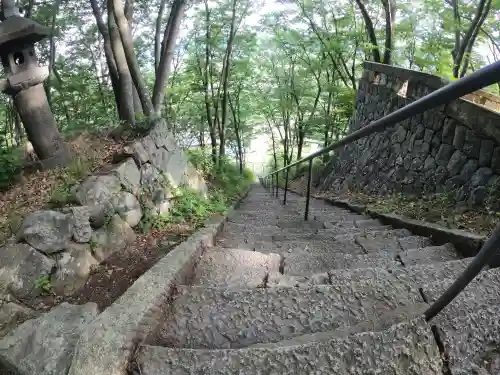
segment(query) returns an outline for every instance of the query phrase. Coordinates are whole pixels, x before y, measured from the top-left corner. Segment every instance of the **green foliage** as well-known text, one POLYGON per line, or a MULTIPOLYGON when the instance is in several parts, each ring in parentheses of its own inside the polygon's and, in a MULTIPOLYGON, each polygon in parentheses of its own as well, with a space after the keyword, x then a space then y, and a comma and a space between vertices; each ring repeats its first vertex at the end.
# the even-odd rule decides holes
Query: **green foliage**
MULTIPOLYGON (((14 179, 22 170, 22 158, 23 152, 18 148, 0 148, 0 190, 6 189, 13 183, 14 179)), ((0 136, 0 144, 2 140, 0 136)))
POLYGON ((36 280, 35 285, 37 289, 42 294, 52 294, 53 292, 53 287, 50 278, 50 276, 46 275, 42 275, 44 276, 41 276, 36 280))
POLYGON ((91 173, 90 166, 90 162, 84 161, 77 156, 68 166, 62 169, 59 178, 59 183, 54 188, 52 192, 49 204, 53 207, 62 207, 72 202, 73 198, 72 189, 75 185, 81 181, 91 173))

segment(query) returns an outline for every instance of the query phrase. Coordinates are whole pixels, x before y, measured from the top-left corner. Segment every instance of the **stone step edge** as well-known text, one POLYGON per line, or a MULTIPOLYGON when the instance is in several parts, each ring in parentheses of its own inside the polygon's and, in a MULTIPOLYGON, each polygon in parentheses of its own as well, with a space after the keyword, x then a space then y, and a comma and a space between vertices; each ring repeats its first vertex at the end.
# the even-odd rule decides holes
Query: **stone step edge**
POLYGON ((95 375, 99 374, 116 375, 126 375, 132 357, 139 343, 143 341, 155 328, 162 314, 163 309, 169 302, 179 284, 184 284, 190 279, 198 261, 206 249, 215 246, 215 238, 222 229, 224 224, 255 186, 251 184, 235 201, 224 215, 215 215, 205 221, 204 227, 194 233, 186 240, 173 249, 138 279, 134 283, 123 295, 99 315, 84 331, 80 337, 67 375, 95 375))
MULTIPOLYGON (((395 228, 401 228, 410 230, 414 234, 431 238, 436 245, 443 245, 450 242, 464 257, 475 257, 488 237, 479 235, 463 230, 447 228, 443 226, 421 220, 411 219, 400 215, 389 213, 385 213, 369 209, 365 205, 352 202, 346 199, 331 198, 320 196, 315 194, 311 194, 312 198, 324 201, 336 207, 345 208, 360 214, 364 214, 380 220, 385 224, 391 225, 395 228)), ((288 191, 303 196, 304 194, 288 187, 288 191)))

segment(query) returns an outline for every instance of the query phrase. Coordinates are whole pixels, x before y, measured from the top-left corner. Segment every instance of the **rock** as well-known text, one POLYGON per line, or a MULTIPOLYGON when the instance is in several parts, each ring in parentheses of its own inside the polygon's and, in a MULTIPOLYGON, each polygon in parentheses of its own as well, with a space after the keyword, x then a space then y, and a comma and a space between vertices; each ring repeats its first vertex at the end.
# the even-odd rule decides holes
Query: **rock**
POLYGON ((104 261, 108 257, 115 252, 123 250, 124 248, 135 240, 135 234, 131 227, 117 215, 114 215, 109 224, 94 232, 92 236, 93 249, 92 249, 94 257, 100 262, 104 261))
POLYGON ((463 181, 469 181, 477 170, 478 166, 478 162, 474 159, 469 159, 465 164, 461 170, 460 175, 463 181))
POLYGON ((97 304, 93 303, 88 303, 84 305, 71 305, 67 303, 63 303, 37 319, 28 320, 12 331, 0 341, 0 363, 8 363, 13 367, 17 369, 20 374, 27 375, 62 375, 68 372, 77 342, 84 329, 98 314, 97 304))
POLYGON ((206 197, 207 195, 208 189, 205 182, 203 178, 189 161, 184 171, 184 176, 183 181, 184 185, 188 186, 193 189, 200 193, 202 196, 206 197))
POLYGON ((98 206, 110 200, 114 196, 121 192, 121 185, 120 181, 116 176, 110 175, 97 175, 88 177, 77 189, 76 196, 79 203, 84 206, 98 206))
POLYGON ((479 155, 479 166, 482 167, 488 166, 490 165, 493 154, 494 146, 494 142, 490 140, 484 140, 484 138, 481 142, 480 150, 479 155))
POLYGON ((171 206, 169 200, 174 197, 174 196, 169 189, 165 188, 161 188, 156 190, 153 194, 152 201, 155 208, 156 214, 161 215, 166 213, 169 212, 171 206))
POLYGON ((147 163, 142 166, 140 171, 141 175, 141 182, 140 180, 141 185, 151 185, 153 184, 160 179, 161 175, 157 168, 152 165, 148 163, 147 163))
POLYGON ((177 150, 172 153, 168 163, 168 167, 164 171, 170 183, 173 187, 177 187, 181 185, 184 177, 184 171, 187 165, 187 162, 183 153, 181 150, 177 150))
POLYGON ((436 162, 438 165, 445 166, 449 163, 450 159, 454 152, 454 150, 453 146, 446 144, 441 144, 437 153, 435 157, 436 162))
POLYGON ((451 157, 448 163, 447 168, 448 171, 451 177, 452 176, 458 174, 466 162, 467 158, 465 154, 458 150, 456 150, 451 157))
POLYGON ((19 325, 27 320, 32 318, 36 316, 37 312, 24 306, 18 304, 13 302, 3 303, 0 307, 0 338, 4 337, 7 334, 19 325))
POLYGON ((456 190, 458 189, 463 185, 463 181, 461 177, 459 176, 455 176, 449 179, 445 182, 445 186, 448 191, 456 190))
POLYGON ((436 168, 436 164, 435 159, 431 156, 429 154, 425 160, 424 165, 424 171, 433 170, 436 168))
POLYGON ((159 148, 154 158, 152 158, 152 164, 162 172, 166 172, 168 169, 168 164, 171 157, 171 153, 165 149, 163 148, 159 148))
POLYGON ((425 129, 424 138, 423 138, 425 143, 426 142, 430 144, 432 140, 433 136, 433 131, 430 129, 425 129))
POLYGON ((150 157, 144 146, 142 142, 138 140, 137 140, 125 146, 123 151, 126 156, 131 157, 135 160, 136 164, 140 166, 148 162, 150 157))
POLYGON ((450 118, 446 118, 444 122, 443 130, 442 135, 442 142, 446 144, 452 144, 455 133, 455 129, 454 120, 450 118))
POLYGON ((466 134, 466 130, 468 130, 463 126, 459 125, 455 127, 455 133, 453 141, 453 146, 457 149, 462 149, 463 146, 465 141, 466 134))
POLYGON ((14 245, 4 247, 0 249, 0 281, 1 287, 6 289, 19 298, 30 298, 38 296, 40 292, 37 288, 37 283, 40 278, 45 276, 49 276, 55 266, 55 262, 30 246, 26 244, 19 243, 14 245))
POLYGON ((480 186, 476 188, 475 188, 470 195, 469 200, 469 205, 474 206, 478 206, 483 204, 483 203, 486 199, 488 195, 488 190, 486 187, 480 186))
POLYGON ((404 127, 400 126, 398 126, 392 136, 392 142, 390 143, 401 143, 405 140, 407 133, 406 129, 404 127))
POLYGON ((164 146, 167 150, 168 151, 172 152, 176 150, 178 148, 177 145, 177 144, 173 135, 171 132, 167 132, 167 137, 166 137, 164 146))
POLYGON ((475 136, 474 132, 471 132, 473 131, 467 129, 464 144, 462 148, 463 152, 469 157, 474 158, 479 158, 480 149, 481 145, 481 140, 475 136))
POLYGON ((90 220, 91 208, 87 206, 81 206, 79 207, 71 207, 70 211, 73 217, 73 240, 78 243, 87 243, 91 240, 92 229, 90 224, 90 220))
POLYGON ((114 198, 112 203, 114 207, 117 214, 126 222, 132 227, 134 227, 138 225, 142 217, 142 212, 141 207, 139 202, 134 195, 128 192, 122 192, 120 195, 114 198))
POLYGON ((17 235, 17 238, 26 242, 36 249, 44 252, 48 254, 62 250, 67 245, 73 234, 73 224, 70 216, 60 212, 54 211, 40 211, 29 215, 25 218, 17 235))
POLYGON ((92 256, 91 252, 90 245, 86 244, 71 244, 65 251, 58 255, 56 263, 57 265, 57 269, 51 280, 55 292, 59 294, 70 295, 85 285, 91 270, 91 267, 98 265, 97 260, 92 256))
POLYGON ((90 223, 93 228, 99 228, 106 224, 111 218, 115 213, 115 209, 110 201, 106 201, 101 204, 97 206, 90 207, 90 223))
POLYGON ((141 139, 141 142, 144 147, 145 151, 147 152, 149 161, 151 162, 156 156, 158 150, 152 138, 149 135, 141 139))
POLYGON ((492 175, 493 173, 490 168, 484 167, 482 167, 478 169, 477 170, 471 178, 471 186, 475 187, 476 186, 485 186, 492 175))
POLYGON ((138 168, 136 164, 132 158, 130 158, 120 164, 115 168, 113 172, 116 177, 125 188, 125 189, 133 194, 137 194, 139 190, 140 186, 140 182, 141 176, 138 168))
POLYGON ((154 142, 157 148, 163 148, 167 143, 167 139, 169 135, 168 129, 166 123, 164 119, 159 118, 154 120, 149 135, 154 142))
POLYGON ((500 147, 495 147, 497 148, 494 148, 491 160, 491 168, 495 173, 500 174, 500 147))

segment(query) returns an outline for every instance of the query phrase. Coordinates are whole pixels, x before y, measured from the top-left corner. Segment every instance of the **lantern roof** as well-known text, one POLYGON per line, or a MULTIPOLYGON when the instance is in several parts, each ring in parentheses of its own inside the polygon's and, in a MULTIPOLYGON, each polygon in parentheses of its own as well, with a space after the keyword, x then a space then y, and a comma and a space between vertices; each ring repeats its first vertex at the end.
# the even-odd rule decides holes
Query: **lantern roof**
POLYGON ((26 45, 36 43, 48 37, 51 33, 51 29, 46 27, 31 19, 16 15, 4 19, 4 21, 0 23, 0 52, 10 52, 10 51, 26 45))

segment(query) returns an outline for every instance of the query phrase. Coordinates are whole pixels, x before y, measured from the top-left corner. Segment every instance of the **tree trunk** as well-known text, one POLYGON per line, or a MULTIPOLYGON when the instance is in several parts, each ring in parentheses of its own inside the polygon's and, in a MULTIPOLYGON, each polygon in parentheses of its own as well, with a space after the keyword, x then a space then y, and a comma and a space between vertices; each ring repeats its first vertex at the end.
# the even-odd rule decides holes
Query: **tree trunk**
POLYGON ((374 61, 380 63, 381 61, 380 53, 378 44, 373 23, 362 1, 363 0, 355 0, 362 14, 362 16, 365 22, 365 25, 368 37, 372 46, 372 53, 374 61))
POLYGON ((157 76, 158 74, 158 68, 160 63, 161 55, 161 47, 162 43, 161 36, 162 35, 161 30, 162 21, 165 8, 166 4, 166 0, 161 0, 160 3, 158 14, 156 21, 155 38, 155 51, 154 49, 155 57, 155 72, 157 76))
MULTIPOLYGON (((133 27, 134 1, 134 0, 125 0, 125 15, 129 25, 130 35, 129 35, 132 41, 133 39, 132 31, 133 27)), ((134 109, 135 117, 142 115, 143 111, 139 96, 137 90, 134 84, 133 89, 133 97, 134 109)))
POLYGON ((233 0, 232 10, 232 14, 231 23, 227 45, 225 60, 225 68, 223 72, 222 82, 223 88, 222 106, 221 121, 221 127, 219 132, 220 140, 220 147, 219 154, 224 157, 225 153, 225 142, 224 138, 227 121, 228 95, 228 88, 229 78, 231 67, 231 58, 235 34, 236 8, 237 0, 233 0))
POLYGON ((112 0, 108 0, 108 26, 110 42, 119 77, 119 103, 118 107, 121 120, 126 122, 130 126, 135 126, 135 115, 133 99, 133 84, 123 48, 122 42, 114 18, 112 8, 112 0))
POLYGON ((121 0, 109 0, 112 4, 113 15, 115 19, 118 29, 130 74, 136 88, 137 89, 144 113, 147 117, 151 117, 153 113, 153 107, 146 84, 140 71, 134 49, 128 22, 125 16, 123 5, 121 0))
POLYGON ((207 120, 211 142, 212 160, 215 166, 218 164, 217 147, 217 139, 215 129, 215 125, 212 119, 212 105, 210 100, 209 85, 209 77, 210 53, 210 49, 209 45, 211 36, 210 29, 211 25, 210 20, 210 11, 208 7, 208 2, 205 0, 205 12, 206 10, 205 19, 206 34, 205 49, 205 70, 203 76, 203 81, 205 88, 205 105, 207 120))
POLYGON ((386 23, 385 36, 385 46, 383 62, 384 64, 391 65, 392 59, 393 39, 395 24, 396 7, 395 0, 381 0, 384 7, 386 23))
POLYGON ((90 0, 91 5, 98 29, 103 39, 103 47, 106 61, 115 99, 117 111, 121 120, 120 103, 120 88, 119 75, 115 61, 108 28, 105 23, 102 17, 102 13, 97 3, 97 0, 90 0))
POLYGON ((158 115, 161 111, 161 108, 163 101, 166 86, 171 69, 174 51, 178 34, 186 5, 185 0, 175 0, 172 6, 168 23, 165 30, 163 45, 165 46, 162 50, 160 61, 157 71, 158 71, 155 82, 153 93, 153 102, 154 110, 158 115))
POLYGON ((55 63, 55 57, 56 53, 55 46, 55 38, 54 36, 55 32, 56 20, 59 8, 60 0, 55 0, 52 6, 52 18, 50 42, 49 62, 48 71, 49 69, 49 74, 46 81, 45 86, 47 96, 47 100, 50 106, 52 105, 51 88, 52 71, 54 67, 55 63))
POLYGON ((463 57, 462 68, 458 77, 462 78, 466 73, 470 63, 470 59, 473 47, 483 23, 487 17, 491 8, 492 0, 487 0, 486 4, 479 20, 473 32, 471 37, 468 42, 463 57))
POLYGON ((476 28, 482 17, 483 11, 485 7, 487 0, 480 0, 474 17, 460 45, 456 50, 456 53, 454 61, 453 72, 454 77, 458 79, 461 64, 468 45, 472 38, 474 34, 476 28))

